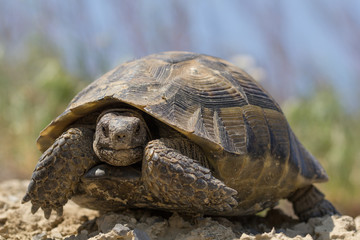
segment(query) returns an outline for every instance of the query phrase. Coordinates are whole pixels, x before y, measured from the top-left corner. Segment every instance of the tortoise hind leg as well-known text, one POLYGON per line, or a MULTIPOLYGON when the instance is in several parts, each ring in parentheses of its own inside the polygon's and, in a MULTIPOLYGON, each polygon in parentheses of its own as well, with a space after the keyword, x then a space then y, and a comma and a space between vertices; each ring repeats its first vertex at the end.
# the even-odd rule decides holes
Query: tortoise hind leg
POLYGON ((221 181, 212 176, 211 171, 206 166, 208 165, 205 155, 199 147, 187 139, 179 137, 179 138, 158 139, 149 142, 145 150, 142 171, 143 182, 148 189, 158 201, 158 208, 165 208, 169 210, 179 210, 190 213, 200 213, 198 214, 229 212, 238 204, 235 198, 237 191, 228 187, 221 181))
POLYGON ((306 221, 310 218, 315 217, 321 217, 327 215, 341 215, 329 201, 325 199, 324 194, 319 191, 315 186, 312 185, 299 189, 288 198, 293 204, 294 211, 301 221, 306 221))

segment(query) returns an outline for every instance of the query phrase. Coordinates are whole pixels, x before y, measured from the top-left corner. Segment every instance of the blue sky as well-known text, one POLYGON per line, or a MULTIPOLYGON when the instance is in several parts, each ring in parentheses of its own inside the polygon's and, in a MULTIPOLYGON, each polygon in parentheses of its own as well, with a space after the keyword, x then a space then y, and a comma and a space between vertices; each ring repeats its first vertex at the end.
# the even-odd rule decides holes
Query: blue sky
POLYGON ((0 45, 8 55, 21 56, 26 49, 26 42, 38 35, 48 39, 62 54, 64 64, 74 72, 78 71, 80 62, 84 63, 83 70, 95 79, 103 73, 123 61, 161 51, 182 50, 204 53, 231 60, 234 56, 244 54, 252 56, 258 66, 264 69, 266 73, 264 84, 277 99, 282 100, 311 92, 319 82, 331 82, 341 95, 346 105, 350 103, 355 106, 359 99, 358 93, 360 89, 360 48, 358 44, 360 36, 360 1, 341 0, 296 0, 290 1, 284 0, 274 1, 254 0, 250 1, 190 0, 177 1, 157 0, 118 1, 114 0, 99 1, 93 0, 62 1, 58 0, 42 1, 24 1, 0 0, 0 45))

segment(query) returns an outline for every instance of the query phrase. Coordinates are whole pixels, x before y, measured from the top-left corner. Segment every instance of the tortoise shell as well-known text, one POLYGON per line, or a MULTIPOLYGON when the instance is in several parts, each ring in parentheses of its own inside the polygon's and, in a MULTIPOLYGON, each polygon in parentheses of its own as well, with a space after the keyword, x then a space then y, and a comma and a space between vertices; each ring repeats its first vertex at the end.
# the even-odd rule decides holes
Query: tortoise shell
POLYGON ((41 133, 37 142, 40 150, 45 151, 66 128, 77 120, 97 110, 120 102, 136 108, 178 131, 199 145, 206 153, 215 175, 224 182, 238 191, 239 198, 246 196, 246 200, 241 207, 246 208, 252 206, 255 200, 263 207, 267 204, 260 199, 272 203, 276 200, 287 196, 293 191, 300 187, 327 180, 327 175, 316 159, 304 149, 291 130, 278 104, 251 76, 232 64, 219 58, 187 52, 164 52, 122 64, 95 81, 75 96, 64 112, 49 124, 41 133))

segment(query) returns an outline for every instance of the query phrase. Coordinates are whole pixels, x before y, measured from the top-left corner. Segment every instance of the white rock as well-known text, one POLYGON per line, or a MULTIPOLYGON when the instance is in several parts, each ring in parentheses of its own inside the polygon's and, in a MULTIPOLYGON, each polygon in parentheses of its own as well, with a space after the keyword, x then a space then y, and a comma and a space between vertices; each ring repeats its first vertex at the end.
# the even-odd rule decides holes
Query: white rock
POLYGON ((128 227, 121 224, 116 224, 112 230, 113 231, 119 235, 119 236, 123 236, 127 234, 130 230, 130 228, 128 228, 128 227))
POLYGON ((357 231, 360 232, 360 216, 359 216, 354 219, 354 220, 356 228, 357 231))

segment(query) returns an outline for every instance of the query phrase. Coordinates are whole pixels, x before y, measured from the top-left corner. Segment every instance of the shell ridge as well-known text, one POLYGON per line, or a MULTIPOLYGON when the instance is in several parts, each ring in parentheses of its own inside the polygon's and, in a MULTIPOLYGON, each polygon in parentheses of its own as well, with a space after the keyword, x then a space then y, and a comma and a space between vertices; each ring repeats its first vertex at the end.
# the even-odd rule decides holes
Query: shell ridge
MULTIPOLYGON (((278 125, 279 121, 274 122, 272 118, 267 113, 273 110, 268 110, 262 109, 262 110, 267 127, 268 126, 270 145, 270 151, 267 157, 268 159, 272 158, 273 159, 271 163, 274 167, 273 173, 274 180, 278 180, 272 184, 278 186, 282 181, 287 172, 287 168, 288 162, 290 156, 289 145, 289 141, 281 142, 285 139, 288 139, 288 134, 283 140, 282 137, 284 135, 282 122, 278 125), (286 149, 284 154, 284 144, 286 149)), ((285 130, 287 131, 287 127, 285 130)), ((278 112, 275 113, 279 114, 278 112)))
POLYGON ((265 156, 266 152, 270 152, 269 143, 270 142, 269 137, 268 126, 266 126, 264 117, 262 113, 262 108, 253 106, 249 106, 244 110, 245 122, 247 125, 246 130, 247 128, 248 140, 247 145, 248 153, 252 155, 256 158, 259 156, 265 156))
POLYGON ((242 96, 245 101, 247 105, 249 105, 249 101, 243 87, 239 81, 231 75, 234 73, 236 73, 233 71, 231 72, 232 74, 230 74, 226 72, 222 71, 224 72, 221 72, 221 75, 230 82, 234 89, 238 92, 240 96, 242 96))
POLYGON ((313 157, 303 146, 292 131, 291 132, 291 128, 290 131, 291 138, 297 149, 296 151, 298 159, 297 162, 299 166, 299 174, 309 180, 319 182, 323 181, 327 181, 328 177, 323 168, 318 161, 318 160, 313 157))
POLYGON ((230 108, 225 108, 219 109, 219 113, 228 137, 231 140, 233 152, 242 155, 246 154, 247 150, 246 149, 246 140, 245 136, 246 136, 244 121, 242 114, 242 108, 240 107, 234 107, 230 108))
POLYGON ((229 136, 223 121, 221 117, 220 118, 218 110, 217 108, 214 112, 213 117, 214 125, 213 123, 214 129, 216 131, 214 131, 216 139, 224 148, 226 150, 230 152, 234 152, 235 151, 234 144, 229 136))
POLYGON ((172 64, 163 64, 165 65, 157 66, 150 66, 150 70, 149 71, 152 77, 161 82, 166 83, 168 79, 171 74, 172 70, 172 64))
POLYGON ((274 103, 274 101, 267 92, 258 85, 255 80, 252 79, 249 75, 245 74, 243 74, 237 71, 232 72, 239 85, 241 85, 244 91, 248 101, 249 105, 253 105, 261 107, 275 110, 279 112, 281 112, 281 111, 278 105, 274 103))

